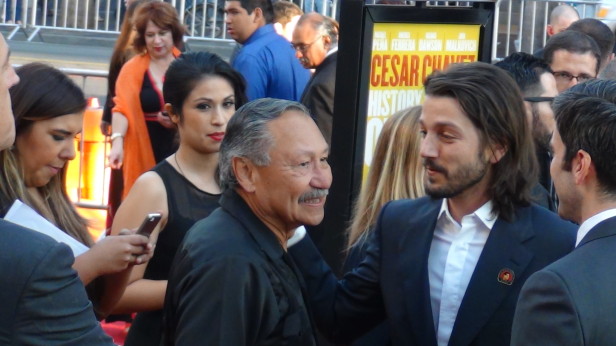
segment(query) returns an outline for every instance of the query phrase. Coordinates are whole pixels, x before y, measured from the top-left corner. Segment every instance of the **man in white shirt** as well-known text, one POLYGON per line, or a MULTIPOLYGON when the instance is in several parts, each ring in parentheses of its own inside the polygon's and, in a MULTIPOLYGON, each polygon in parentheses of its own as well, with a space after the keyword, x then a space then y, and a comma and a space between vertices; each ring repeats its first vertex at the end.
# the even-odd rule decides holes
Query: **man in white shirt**
POLYGON ((425 165, 425 191, 431 197, 391 202, 384 207, 367 244, 366 257, 360 265, 339 281, 330 272, 307 237, 290 249, 307 283, 311 306, 318 326, 325 335, 337 341, 351 341, 387 316, 393 345, 508 345, 518 292, 528 276, 571 251, 574 245, 575 226, 560 219, 548 210, 531 204, 530 191, 536 180, 537 165, 521 94, 508 73, 487 63, 453 64, 446 71, 433 74, 425 82, 426 96, 420 121, 423 138, 420 151, 425 165))
POLYGON ((597 80, 572 87, 555 100, 556 127, 551 142, 554 155, 551 166, 551 172, 560 203, 557 211, 562 217, 581 224, 577 234, 576 248, 567 256, 531 276, 523 288, 514 319, 512 345, 613 345, 616 339, 616 238, 616 162, 613 158, 616 148, 616 80, 597 80))

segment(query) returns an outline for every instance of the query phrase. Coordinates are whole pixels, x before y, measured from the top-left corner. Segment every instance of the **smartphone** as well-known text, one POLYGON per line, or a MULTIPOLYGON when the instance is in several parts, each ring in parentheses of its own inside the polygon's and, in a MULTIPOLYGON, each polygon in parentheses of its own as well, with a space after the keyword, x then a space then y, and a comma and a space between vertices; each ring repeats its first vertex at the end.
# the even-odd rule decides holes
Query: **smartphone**
POLYGON ((160 221, 162 217, 161 213, 149 213, 151 214, 147 214, 141 225, 137 231, 136 234, 144 235, 145 236, 149 238, 150 235, 160 221))

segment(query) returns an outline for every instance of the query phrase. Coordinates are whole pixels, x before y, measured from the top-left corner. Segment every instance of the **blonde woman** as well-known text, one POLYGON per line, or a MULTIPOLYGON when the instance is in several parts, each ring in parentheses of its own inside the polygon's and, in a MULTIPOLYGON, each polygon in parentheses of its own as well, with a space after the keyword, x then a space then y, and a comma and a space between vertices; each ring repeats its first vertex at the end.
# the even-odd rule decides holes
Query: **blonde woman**
POLYGON ((417 198, 424 195, 423 182, 423 169, 420 156, 420 143, 421 139, 418 119, 421 113, 421 106, 416 106, 399 111, 391 116, 385 123, 377 141, 372 163, 365 183, 356 202, 353 218, 348 233, 348 245, 349 249, 365 241, 380 212, 381 207, 388 201, 409 198, 417 198))
MULTIPOLYGON (((385 123, 377 141, 372 163, 367 178, 358 198, 354 210, 354 214, 347 235, 348 254, 344 266, 344 272, 349 271, 357 266, 364 257, 366 240, 376 221, 382 206, 389 201, 400 199, 416 198, 424 196, 423 179, 423 169, 420 154, 420 144, 421 140, 419 122, 419 117, 421 113, 421 106, 416 106, 399 111, 391 116, 385 123)), ((354 342, 354 346, 367 345, 385 345, 390 343, 387 323, 384 322, 354 342)))

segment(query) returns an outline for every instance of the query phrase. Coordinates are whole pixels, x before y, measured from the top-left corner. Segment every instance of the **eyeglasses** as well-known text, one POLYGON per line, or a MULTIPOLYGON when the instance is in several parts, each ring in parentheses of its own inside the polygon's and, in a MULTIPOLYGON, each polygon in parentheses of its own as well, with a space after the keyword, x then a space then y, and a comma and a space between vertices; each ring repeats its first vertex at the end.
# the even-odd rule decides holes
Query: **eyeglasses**
POLYGON ((596 78, 585 74, 581 74, 577 76, 575 76, 567 72, 563 71, 560 72, 553 72, 553 74, 557 82, 569 82, 574 78, 576 79, 578 83, 582 83, 596 78))
POLYGON ((292 43, 291 46, 295 51, 304 53, 308 49, 322 37, 324 36, 322 35, 320 35, 316 37, 314 41, 308 44, 296 44, 292 43))
POLYGON ((524 101, 535 103, 542 102, 547 102, 552 103, 554 99, 554 97, 524 97, 524 101))

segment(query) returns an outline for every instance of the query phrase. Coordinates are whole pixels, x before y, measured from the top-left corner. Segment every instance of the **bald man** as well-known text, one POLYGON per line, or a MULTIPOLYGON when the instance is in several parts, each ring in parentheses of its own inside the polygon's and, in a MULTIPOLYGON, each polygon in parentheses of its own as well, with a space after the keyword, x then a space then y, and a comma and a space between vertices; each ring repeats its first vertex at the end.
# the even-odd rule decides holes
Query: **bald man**
POLYGON ((576 9, 569 5, 563 4, 554 8, 550 14, 550 21, 546 28, 546 34, 550 37, 565 30, 574 22, 580 19, 579 15, 576 9))
MULTIPOLYGON (((569 5, 564 4, 555 7, 550 14, 550 21, 546 28, 546 33, 549 39, 553 36, 566 30, 573 23, 580 19, 579 15, 576 9, 569 5)), ((540 48, 534 51, 533 55, 538 58, 544 58, 544 48, 540 48)))

